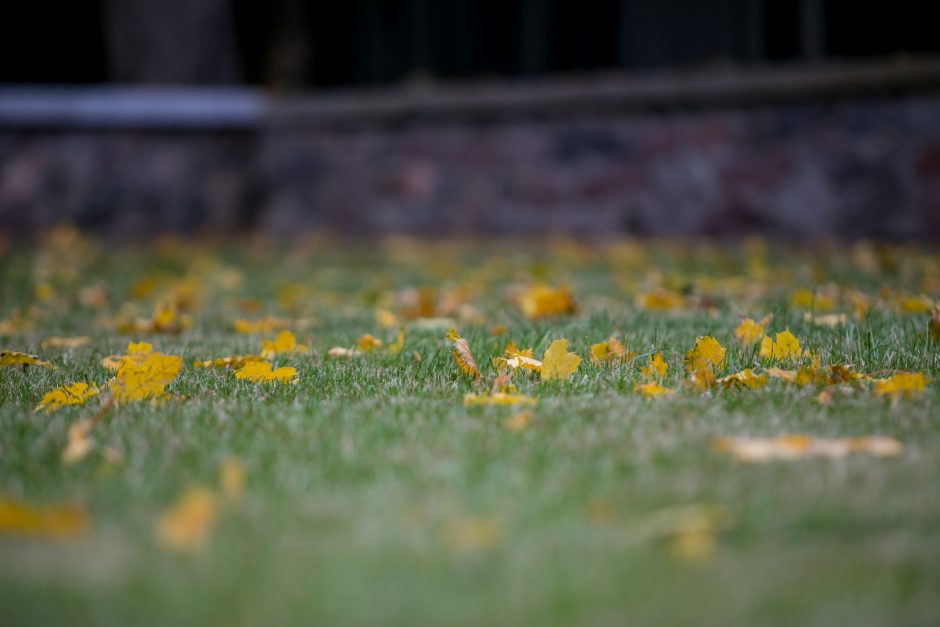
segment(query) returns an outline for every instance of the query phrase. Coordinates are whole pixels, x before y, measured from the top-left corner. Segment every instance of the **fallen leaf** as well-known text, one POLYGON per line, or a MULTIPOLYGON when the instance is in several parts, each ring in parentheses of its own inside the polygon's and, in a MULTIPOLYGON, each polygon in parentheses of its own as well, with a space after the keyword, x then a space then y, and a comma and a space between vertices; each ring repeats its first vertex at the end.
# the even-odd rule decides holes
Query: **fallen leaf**
POLYGON ((182 357, 162 354, 158 352, 142 352, 143 347, 129 343, 127 356, 122 360, 114 378, 108 384, 108 388, 114 401, 118 404, 146 400, 157 400, 165 397, 165 388, 177 377, 182 365, 182 357))
POLYGON ((264 361, 253 361, 247 363, 241 368, 235 371, 235 375, 237 379, 246 380, 253 382, 267 382, 296 383, 296 368, 290 367, 280 367, 274 370, 271 363, 264 361))
POLYGON ((288 330, 283 330, 272 340, 262 340, 262 346, 261 357, 267 359, 273 358, 280 354, 304 354, 309 353, 310 349, 308 345, 298 343, 295 334, 288 330))
POLYGON ((767 377, 764 375, 755 375, 751 369, 746 369, 736 373, 732 374, 717 380, 717 383, 727 388, 736 387, 741 387, 749 389, 755 389, 761 387, 767 383, 767 377))
POLYGON ((916 396, 921 394, 925 391, 927 380, 924 374, 920 372, 906 372, 897 374, 885 379, 874 379, 874 393, 879 396, 889 396, 894 400, 916 396))
POLYGON ((480 394, 468 393, 463 396, 463 403, 465 406, 488 405, 516 405, 520 404, 529 405, 537 403, 537 399, 522 394, 502 392, 495 392, 487 394, 480 394))
POLYGON ((625 362, 636 356, 636 353, 629 353, 625 345, 612 336, 607 340, 591 345, 590 349, 592 361, 595 363, 612 365, 625 362))
POLYGON ((642 376, 651 381, 662 380, 667 371, 668 367, 660 352, 657 352, 648 356, 648 365, 644 367, 640 370, 642 376))
POLYGON ((777 361, 789 361, 798 360, 803 354, 801 349, 799 340, 787 329, 783 332, 777 333, 775 339, 766 336, 762 339, 759 352, 759 356, 764 359, 771 359, 777 361))
POLYGON ((686 355, 684 361, 686 369, 689 373, 704 370, 712 370, 720 368, 725 358, 726 350, 716 339, 710 336, 699 336, 696 340, 692 348, 686 355))
POLYGON ((577 369, 582 360, 577 354, 567 351, 568 339, 556 339, 550 345, 543 356, 542 363, 542 368, 540 372, 542 382, 556 379, 565 381, 568 380, 577 369))
POLYGON ((460 370, 464 375, 469 377, 475 382, 479 380, 481 375, 470 349, 468 342, 460 336, 457 330, 453 328, 447 331, 446 338, 452 345, 452 353, 457 364, 460 370))
POLYGON ((653 381, 647 383, 634 385, 634 391, 648 398, 653 398, 673 396, 676 394, 675 390, 663 386, 658 382, 653 381))
POLYGON ((735 330, 735 336, 741 344, 747 345, 751 345, 757 342, 764 336, 766 327, 772 319, 773 315, 767 315, 758 322, 750 318, 744 318, 735 330))
POLYGON ((255 355, 244 355, 240 356, 230 356, 201 361, 199 359, 191 363, 195 368, 215 368, 219 369, 230 368, 240 368, 249 362, 256 361, 265 361, 262 357, 255 355))
POLYGON ((40 359, 36 356, 20 352, 6 350, 0 352, 0 367, 5 367, 18 365, 25 366, 38 366, 51 369, 56 368, 52 363, 40 359))
POLYGON ((526 290, 519 299, 519 306, 525 316, 531 320, 575 313, 577 308, 570 291, 565 288, 555 288, 542 284, 537 284, 526 290))
POLYGON ((52 412, 64 406, 81 405, 85 403, 88 399, 98 395, 99 391, 97 386, 79 382, 56 388, 46 393, 33 411, 45 410, 47 412, 52 412))
POLYGON ((384 342, 370 334, 364 334, 356 341, 356 348, 363 353, 372 351, 382 346, 384 342))

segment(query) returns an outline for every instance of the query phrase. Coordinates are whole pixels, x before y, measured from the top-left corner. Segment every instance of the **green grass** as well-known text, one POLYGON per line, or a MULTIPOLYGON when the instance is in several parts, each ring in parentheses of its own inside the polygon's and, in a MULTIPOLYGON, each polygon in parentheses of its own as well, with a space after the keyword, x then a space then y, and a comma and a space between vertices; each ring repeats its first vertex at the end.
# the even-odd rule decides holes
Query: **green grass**
POLYGON ((927 332, 928 315, 897 313, 887 292, 862 319, 834 328, 815 326, 787 301, 796 288, 834 290, 839 312, 848 286, 876 296, 885 288, 935 297, 940 257, 912 250, 750 252, 731 247, 650 245, 628 255, 615 248, 468 244, 354 247, 318 242, 286 250, 255 244, 217 250, 195 246, 109 251, 69 240, 0 257, 0 319, 31 306, 36 328, 3 336, 0 348, 32 352, 56 363, 57 370, 0 368, 0 494, 36 504, 72 502, 83 504, 92 523, 88 534, 68 541, 0 535, 0 624, 6 625, 553 624, 741 625, 936 624, 940 619, 940 391, 940 351, 927 332), (583 358, 591 344, 616 333, 640 357, 614 369, 583 362, 571 381, 546 383, 518 376, 519 390, 538 398, 529 427, 517 434, 504 426, 515 407, 464 408, 461 396, 475 387, 459 375, 440 329, 406 322, 406 347, 399 355, 370 354, 344 362, 324 359, 328 347, 349 346, 364 332, 391 339, 374 321, 373 308, 405 286, 432 286, 447 294, 470 284, 466 300, 481 312, 484 322, 458 322, 486 376, 508 337, 541 355, 552 339, 564 336, 583 358), (754 351, 733 342, 738 316, 774 313, 773 332, 788 328, 825 363, 852 363, 858 371, 919 370, 932 379, 924 395, 891 403, 863 387, 824 406, 816 402, 817 387, 797 388, 775 380, 762 389, 698 395, 683 386, 682 357, 698 335, 713 334, 728 350, 725 373, 760 365, 754 351), (170 390, 184 400, 122 407, 106 416, 92 434, 99 448, 74 466, 59 461, 71 422, 95 412, 98 401, 46 415, 31 412, 44 392, 79 379, 103 385, 111 375, 97 363, 139 338, 164 352, 184 355, 186 364, 170 390), (185 555, 166 551, 154 540, 153 522, 191 484, 215 485, 221 460, 239 457, 247 474, 243 500, 225 508, 205 550, 185 555), (261 337, 232 333, 232 319, 268 314, 313 321, 298 336, 312 344, 311 354, 277 361, 298 368, 297 385, 256 385, 236 380, 230 371, 193 369, 192 360, 258 351, 261 337), (905 444, 900 458, 857 456, 745 465, 713 449, 714 437, 806 433, 820 437, 886 435, 905 444), (120 336, 112 326, 136 279, 165 276, 163 287, 137 305, 144 316, 176 276, 197 275, 203 302, 193 309, 194 327, 180 335, 120 336), (637 530, 666 508, 690 504, 721 506, 728 512, 711 558, 693 562, 676 556, 668 539, 639 537, 637 530), (525 321, 506 293, 536 277, 571 286, 582 309, 572 317, 525 321), (632 392, 641 361, 658 349, 670 365, 665 384, 680 390, 674 399, 645 400, 632 392), (634 295, 661 281, 689 297, 689 305, 671 313, 636 308, 634 295), (461 549, 452 542, 453 528, 482 520, 497 530, 492 545, 461 549), (92 346, 69 351, 39 348, 46 336, 91 334, 92 346), (101 281, 108 286, 108 304, 101 311, 81 303, 80 289, 101 281), (278 289, 290 281, 310 290, 287 310, 278 305, 278 289), (42 281, 55 288, 51 301, 36 302, 33 288, 42 281), (102 449, 119 451, 123 463, 107 464, 102 449), (239 286, 219 278, 233 269, 244 277, 239 286), (246 298, 256 298, 261 311, 244 313, 246 298), (488 328, 507 324, 508 334, 491 338, 488 328), (873 253, 878 267, 857 261, 873 253))

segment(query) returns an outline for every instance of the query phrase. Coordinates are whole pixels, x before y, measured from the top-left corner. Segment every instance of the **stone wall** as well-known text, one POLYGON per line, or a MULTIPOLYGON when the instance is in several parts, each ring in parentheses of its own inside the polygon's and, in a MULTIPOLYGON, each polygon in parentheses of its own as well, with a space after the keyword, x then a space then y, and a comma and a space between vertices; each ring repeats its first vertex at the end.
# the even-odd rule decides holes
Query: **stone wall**
POLYGON ((415 121, 396 125, 369 124, 305 130, 284 125, 223 132, 169 132, 0 130, 0 229, 26 233, 63 220, 115 235, 150 235, 167 231, 229 232, 256 227, 282 235, 324 227, 350 233, 403 232, 428 233, 527 233, 561 231, 584 234, 631 233, 643 235, 736 234, 755 232, 787 237, 829 237, 940 238, 940 96, 910 95, 904 97, 843 100, 839 102, 686 111, 560 116, 537 121, 518 115, 502 120, 415 121))

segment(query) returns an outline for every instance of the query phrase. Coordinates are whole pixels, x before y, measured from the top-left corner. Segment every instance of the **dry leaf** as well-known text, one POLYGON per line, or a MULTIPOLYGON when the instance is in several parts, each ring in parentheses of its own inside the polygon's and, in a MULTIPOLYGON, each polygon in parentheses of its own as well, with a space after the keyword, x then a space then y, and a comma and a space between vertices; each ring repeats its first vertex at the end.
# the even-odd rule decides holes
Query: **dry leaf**
POLYGON ((296 369, 292 367, 281 367, 273 369, 272 364, 266 361, 253 361, 247 363, 241 368, 235 372, 236 378, 246 380, 253 382, 269 382, 296 383, 296 369))
POLYGON ((481 375, 470 349, 469 345, 465 339, 460 336, 457 330, 452 328, 446 333, 446 339, 452 344, 452 353, 457 364, 460 370, 464 375, 469 377, 475 382, 479 380, 481 375))
POLYGON ((127 356, 122 360, 115 376, 108 384, 108 388, 114 401, 118 404, 146 400, 157 400, 165 397, 165 388, 177 377, 182 365, 182 357, 162 354, 158 352, 142 352, 143 347, 129 343, 127 356))
POLYGON ((33 411, 45 410, 47 412, 52 412, 64 406, 77 405, 82 405, 90 398, 96 396, 99 392, 97 386, 79 382, 56 388, 46 393, 33 411))
POLYGON ((684 361, 686 369, 689 373, 705 370, 712 370, 720 368, 725 358, 726 349, 714 338, 710 336, 699 336, 696 340, 692 348, 685 357, 684 361))
POLYGON ((542 368, 540 372, 542 381, 557 380, 567 381, 577 369, 582 360, 577 354, 567 351, 568 339, 556 339, 550 345, 543 356, 542 363, 542 368))
POLYGON ((356 348, 362 352, 369 352, 382 346, 384 342, 370 334, 364 334, 356 341, 356 348))
POLYGON ((40 366, 45 368, 54 369, 55 367, 52 363, 40 359, 36 356, 20 352, 6 350, 0 352, 0 367, 15 366, 15 365, 28 366, 40 366))

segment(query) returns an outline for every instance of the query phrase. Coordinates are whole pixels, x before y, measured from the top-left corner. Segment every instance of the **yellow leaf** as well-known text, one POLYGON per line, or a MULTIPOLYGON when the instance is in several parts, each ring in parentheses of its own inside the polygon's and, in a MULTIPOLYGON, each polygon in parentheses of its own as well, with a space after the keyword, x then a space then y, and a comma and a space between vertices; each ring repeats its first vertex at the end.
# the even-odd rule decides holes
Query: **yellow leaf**
POLYGON ((577 308, 570 291, 565 288, 553 288, 543 284, 537 284, 526 290, 520 298, 519 305, 524 315, 531 320, 574 313, 577 308))
POLYGON ((625 345, 612 336, 608 340, 591 345, 590 350, 593 363, 607 363, 612 365, 618 363, 622 363, 636 356, 636 353, 628 353, 625 345))
POLYGON ((283 330, 272 341, 266 340, 262 340, 262 349, 261 356, 266 359, 272 358, 279 354, 309 353, 310 349, 308 345, 300 344, 296 341, 296 336, 290 330, 283 330))
POLYGON ((401 352, 404 346, 405 340, 405 334, 403 328, 399 328, 396 341, 388 344, 386 350, 391 354, 395 355, 401 352))
POLYGON ((716 377, 713 369, 709 367, 710 368, 704 368, 691 372, 689 379, 689 384, 694 388, 701 392, 705 392, 712 388, 716 382, 716 377))
POLYGON ((683 307, 685 303, 683 297, 676 292, 664 289, 658 289, 651 292, 638 295, 636 299, 637 306, 643 309, 654 311, 663 311, 677 309, 683 307))
POLYGON ((64 505, 40 507, 0 496, 0 534, 57 538, 62 539, 74 538, 85 533, 88 527, 87 517, 83 510, 73 505, 64 505))
POLYGON ((775 340, 766 335, 762 340, 759 352, 759 356, 764 359, 770 359, 778 361, 790 361, 799 359, 803 355, 799 341, 788 329, 783 332, 777 333, 775 340))
POLYGON ((761 339, 764 335, 767 324, 772 320, 772 315, 767 315, 758 322, 750 318, 744 318, 735 330, 735 335, 741 344, 750 345, 755 343, 761 339))
POLYGON ((85 383, 75 383, 64 386, 52 390, 46 393, 33 411, 45 410, 47 412, 52 412, 64 406, 75 405, 82 405, 90 398, 96 396, 99 392, 98 388, 93 384, 90 386, 85 383))
POLYGON ((668 368, 660 352, 657 352, 648 356, 648 366, 641 368, 641 374, 647 379, 651 381, 662 380, 666 373, 668 368))
POLYGON ((115 402, 119 404, 130 402, 164 398, 165 389, 176 377, 182 367, 182 357, 152 352, 143 354, 137 353, 129 346, 129 355, 122 360, 115 376, 108 384, 108 388, 115 402))
POLYGON ((719 368, 723 362, 726 351, 717 340, 710 336, 701 336, 697 338, 693 347, 687 354, 684 361, 687 371, 691 373, 703 370, 711 370, 719 368))
POLYGON ((356 348, 362 352, 369 352, 382 346, 383 342, 370 334, 364 334, 356 341, 356 348))
POLYGON ((269 316, 258 320, 252 321, 241 319, 234 320, 233 326, 235 331, 242 334, 252 334, 269 333, 285 329, 289 324, 287 320, 271 316, 269 316))
POLYGON ((757 463, 778 460, 791 460, 803 457, 820 457, 832 459, 844 457, 851 453, 865 453, 879 457, 898 456, 904 447, 894 438, 877 437, 818 439, 801 434, 765 438, 721 438, 715 441, 716 450, 730 453, 739 461, 757 463))
POLYGON ((218 506, 216 497, 209 489, 202 487, 191 487, 182 494, 178 501, 164 512, 155 525, 155 534, 159 543, 166 549, 184 552, 194 552, 204 547, 218 518, 218 506))
POLYGON ((655 398, 660 397, 673 396, 676 394, 675 390, 663 386, 659 383, 654 381, 642 384, 635 384, 634 391, 648 398, 655 398))
POLYGON ((235 372, 236 378, 247 380, 253 382, 270 382, 275 381, 285 383, 296 383, 296 369, 292 367, 280 367, 274 370, 271 363, 265 361, 251 361, 235 372))
POLYGON ((85 346, 91 343, 91 338, 87 336, 79 336, 75 337, 49 337, 40 344, 43 349, 54 348, 60 348, 73 349, 85 346))
POLYGON ((899 373, 885 379, 874 380, 874 388, 876 395, 883 396, 889 396, 895 400, 904 397, 911 397, 919 395, 925 391, 927 380, 924 374, 920 372, 911 372, 907 373, 899 373))
POLYGON ((732 374, 717 380, 717 383, 727 387, 743 387, 749 389, 755 389, 767 384, 767 379, 765 375, 755 375, 751 369, 746 369, 736 373, 732 374))
POLYGON ((41 360, 36 356, 20 352, 5 350, 7 351, 0 351, 0 367, 4 367, 17 365, 28 366, 40 366, 45 368, 54 369, 54 365, 50 362, 41 360))
POLYGON ((545 381, 557 379, 563 381, 568 380, 577 369, 582 360, 578 355, 567 351, 568 339, 556 339, 550 345, 543 356, 542 363, 542 368, 540 372, 541 380, 545 381))
POLYGON ((469 345, 465 339, 461 337, 456 329, 451 329, 447 331, 446 338, 452 345, 452 353, 457 364, 460 370, 464 375, 469 377, 474 381, 478 381, 481 375, 470 349, 469 345))
POLYGON ((503 355, 493 358, 493 364, 498 370, 513 369, 511 370, 522 369, 540 372, 542 367, 542 362, 533 357, 533 352, 531 348, 519 350, 511 340, 506 346, 503 355))
POLYGON ((491 394, 475 394, 469 393, 464 395, 463 402, 465 406, 488 405, 511 405, 524 404, 528 405, 537 403, 536 399, 525 395, 503 392, 495 392, 491 394))
POLYGON ((399 321, 397 316, 389 310, 380 308, 375 311, 375 317, 377 322, 382 328, 389 329, 399 325, 399 321))

